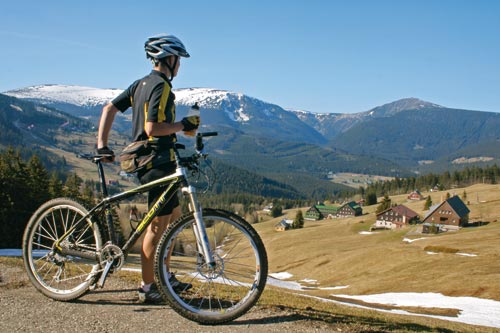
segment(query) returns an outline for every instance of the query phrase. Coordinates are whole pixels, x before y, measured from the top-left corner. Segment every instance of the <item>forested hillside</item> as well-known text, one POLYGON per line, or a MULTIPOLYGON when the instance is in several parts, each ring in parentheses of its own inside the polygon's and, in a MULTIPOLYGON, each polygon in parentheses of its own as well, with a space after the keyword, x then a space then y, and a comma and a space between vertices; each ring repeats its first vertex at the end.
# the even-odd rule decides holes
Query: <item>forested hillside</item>
POLYGON ((497 149, 491 149, 491 143, 500 141, 500 114, 491 112, 481 112, 443 108, 430 107, 417 110, 401 111, 389 117, 376 117, 356 125, 332 141, 331 145, 354 154, 370 154, 393 161, 397 161, 401 166, 417 168, 419 161, 432 161, 446 158, 448 168, 450 165, 450 159, 460 151, 467 157, 479 156, 477 149, 483 150, 480 152, 498 160, 500 154, 497 149), (466 149, 474 146, 474 151, 466 149), (485 147, 490 149, 481 149, 485 147))

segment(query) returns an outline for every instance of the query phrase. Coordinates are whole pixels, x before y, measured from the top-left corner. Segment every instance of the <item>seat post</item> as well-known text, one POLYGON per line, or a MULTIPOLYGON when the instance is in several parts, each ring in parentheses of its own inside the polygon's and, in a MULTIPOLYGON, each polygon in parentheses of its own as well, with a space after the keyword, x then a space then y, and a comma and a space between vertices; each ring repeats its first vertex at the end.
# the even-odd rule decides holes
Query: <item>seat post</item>
POLYGON ((95 160, 94 158, 94 163, 96 163, 98 168, 98 173, 101 186, 101 191, 104 198, 108 197, 108 192, 106 183, 105 176, 101 159, 97 158, 95 160))

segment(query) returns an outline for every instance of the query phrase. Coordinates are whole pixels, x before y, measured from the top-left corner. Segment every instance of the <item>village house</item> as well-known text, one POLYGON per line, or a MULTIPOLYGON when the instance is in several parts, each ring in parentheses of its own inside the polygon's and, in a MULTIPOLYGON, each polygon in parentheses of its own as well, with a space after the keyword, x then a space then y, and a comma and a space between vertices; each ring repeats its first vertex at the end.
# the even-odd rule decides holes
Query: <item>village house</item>
POLYGON ((417 190, 415 190, 408 195, 407 199, 410 200, 416 200, 414 201, 423 200, 424 198, 424 196, 417 190))
POLYGON ((321 204, 319 205, 315 205, 309 208, 306 212, 304 216, 304 219, 309 220, 320 220, 326 218, 332 218, 337 216, 337 212, 340 208, 337 206, 330 206, 321 204))
POLYGON ((419 215, 415 212, 407 207, 403 205, 399 205, 390 208, 378 214, 374 228, 394 229, 398 229, 403 227, 409 224, 413 224, 418 223, 419 219, 419 215))
POLYGON ((362 215, 362 210, 361 206, 357 203, 353 201, 352 201, 345 204, 339 209, 337 213, 337 217, 349 217, 362 215))
POLYGON ((357 202, 352 201, 339 207, 339 206, 320 205, 316 205, 309 208, 306 212, 304 218, 308 220, 319 220, 327 218, 328 219, 342 217, 347 217, 358 216, 362 214, 362 208, 357 202))
POLYGON ((293 220, 289 219, 284 219, 275 225, 275 230, 278 231, 285 231, 292 228, 293 220))
POLYGON ((470 211, 460 198, 457 196, 453 196, 445 201, 430 208, 429 212, 425 217, 423 221, 424 228, 424 232, 432 226, 437 227, 439 231, 457 230, 462 227, 468 224, 469 215, 470 211))

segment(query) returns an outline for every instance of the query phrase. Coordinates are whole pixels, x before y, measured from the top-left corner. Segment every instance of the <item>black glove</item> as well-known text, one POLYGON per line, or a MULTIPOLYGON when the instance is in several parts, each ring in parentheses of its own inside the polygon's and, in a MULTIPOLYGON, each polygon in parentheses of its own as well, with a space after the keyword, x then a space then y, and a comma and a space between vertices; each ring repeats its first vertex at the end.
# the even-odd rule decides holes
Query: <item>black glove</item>
POLYGON ((114 159, 115 155, 113 151, 106 146, 97 149, 97 154, 100 155, 110 155, 105 160, 110 162, 114 161, 114 159))
POLYGON ((183 125, 184 126, 183 131, 190 131, 197 130, 199 126, 200 122, 200 117, 198 116, 191 116, 189 117, 184 117, 181 121, 181 122, 183 125))

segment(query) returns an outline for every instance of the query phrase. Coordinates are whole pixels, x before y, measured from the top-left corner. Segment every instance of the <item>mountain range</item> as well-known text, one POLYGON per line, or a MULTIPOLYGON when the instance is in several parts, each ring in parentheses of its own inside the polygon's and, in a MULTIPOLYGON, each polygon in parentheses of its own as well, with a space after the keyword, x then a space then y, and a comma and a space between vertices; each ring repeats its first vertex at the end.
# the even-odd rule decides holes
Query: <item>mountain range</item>
MULTIPOLYGON (((283 172, 304 173, 320 178, 325 177, 327 173, 340 171, 403 176, 417 172, 440 171, 477 162, 484 163, 498 163, 500 155, 496 148, 500 136, 500 113, 475 111, 449 108, 415 98, 406 98, 365 111, 349 114, 330 113, 322 114, 297 110, 289 110, 240 93, 208 88, 175 89, 178 118, 184 116, 189 108, 196 102, 200 105, 202 114, 202 130, 218 130, 221 136, 213 139, 213 146, 219 158, 252 171, 276 175, 283 172)), ((88 87, 55 85, 40 85, 9 91, 4 94, 59 110, 97 124, 102 106, 120 93, 121 89, 101 89, 88 87)), ((115 130, 127 135, 130 130, 131 112, 126 112, 116 120, 115 130)))

